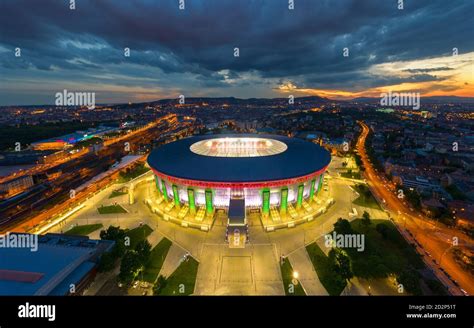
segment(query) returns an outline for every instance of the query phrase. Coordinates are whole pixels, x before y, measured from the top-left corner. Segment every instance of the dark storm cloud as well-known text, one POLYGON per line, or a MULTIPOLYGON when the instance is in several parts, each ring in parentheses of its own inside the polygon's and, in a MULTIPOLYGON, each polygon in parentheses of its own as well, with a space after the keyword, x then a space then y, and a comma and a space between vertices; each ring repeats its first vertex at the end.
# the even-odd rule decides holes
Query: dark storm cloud
MULTIPOLYGON (((15 70, 32 69, 42 71, 67 70, 73 72, 71 78, 84 79, 87 72, 117 73, 124 76, 152 78, 176 88, 227 87, 230 81, 236 85, 264 82, 256 79, 291 79, 308 88, 332 85, 345 89, 352 89, 360 81, 359 88, 403 82, 437 80, 436 76, 427 74, 445 69, 413 69, 406 72, 414 76, 377 78, 367 75, 366 70, 373 65, 388 62, 435 57, 449 54, 455 46, 462 53, 474 50, 473 26, 474 6, 472 1, 419 0, 405 2, 405 10, 398 10, 396 0, 295 0, 295 11, 287 10, 287 0, 228 0, 186 1, 186 10, 179 10, 177 0, 126 0, 76 0, 76 10, 69 10, 68 1, 50 0, 4 0, 0 6, 0 66, 5 70, 4 74, 15 74, 15 70), (22 59, 13 58, 10 53, 16 47, 22 47, 22 59), (125 58, 122 51, 126 47, 131 47, 131 58, 125 58), (348 47, 351 55, 347 58, 342 56, 343 47, 348 47), (233 57, 234 46, 240 49, 240 58, 233 57), (248 73, 256 78, 248 80, 248 73)), ((139 80, 140 85, 148 84, 139 80)))
POLYGON ((414 73, 426 73, 433 72, 448 71, 453 70, 452 68, 448 67, 435 67, 437 68, 433 68, 415 69, 408 69, 404 70, 405 72, 414 73))

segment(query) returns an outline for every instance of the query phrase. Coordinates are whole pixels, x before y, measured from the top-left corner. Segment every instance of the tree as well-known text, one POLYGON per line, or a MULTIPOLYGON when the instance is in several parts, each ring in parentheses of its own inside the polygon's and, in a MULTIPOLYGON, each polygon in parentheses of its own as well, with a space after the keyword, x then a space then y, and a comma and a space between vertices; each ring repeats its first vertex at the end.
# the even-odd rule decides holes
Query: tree
POLYGON ((388 235, 388 228, 385 224, 381 223, 380 223, 376 225, 376 231, 380 233, 384 239, 387 239, 388 235))
POLYGON ((345 281, 350 280, 354 276, 352 269, 351 260, 347 253, 343 249, 337 248, 333 248, 329 253, 329 257, 333 263, 335 270, 345 281))
POLYGON ((339 218, 335 224, 334 222, 334 231, 338 234, 349 234, 353 231, 350 224, 348 220, 340 218, 339 218))
POLYGON ((111 240, 116 241, 121 240, 123 241, 126 235, 125 230, 118 227, 113 226, 109 226, 106 230, 102 230, 100 233, 100 238, 103 240, 111 240))
POLYGON ((124 242, 126 235, 126 234, 125 230, 118 227, 113 226, 109 226, 106 231, 105 229, 100 232, 100 238, 103 240, 110 240, 115 241, 115 245, 111 252, 115 258, 116 259, 124 255, 125 251, 125 247, 124 242))
POLYGON ((140 262, 143 266, 147 263, 151 254, 151 245, 146 239, 139 241, 135 247, 135 251, 137 252, 140 262))
POLYGON ((371 223, 370 214, 366 211, 364 211, 362 217, 362 222, 367 228, 371 223))
POLYGON ((138 253, 134 250, 128 250, 124 255, 121 263, 119 277, 120 282, 129 285, 134 279, 142 267, 138 253))
POLYGON ((408 269, 401 272, 397 277, 397 282, 403 285, 403 288, 410 293, 414 295, 420 295, 422 294, 420 284, 420 277, 418 272, 412 269, 408 269))
POLYGON ((98 272, 107 272, 113 269, 117 258, 112 252, 107 252, 102 254, 99 261, 98 268, 97 267, 98 272))

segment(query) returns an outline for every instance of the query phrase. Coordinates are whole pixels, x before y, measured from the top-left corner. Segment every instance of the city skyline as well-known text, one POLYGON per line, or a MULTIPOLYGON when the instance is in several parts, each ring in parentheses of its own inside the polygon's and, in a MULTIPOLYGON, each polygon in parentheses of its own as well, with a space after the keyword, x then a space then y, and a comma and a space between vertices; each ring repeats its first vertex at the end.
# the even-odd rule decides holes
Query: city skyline
POLYGON ((0 105, 20 105, 53 104, 56 93, 63 90, 96 92, 96 103, 144 102, 177 96, 259 98, 318 96, 341 100, 363 97, 379 97, 382 92, 418 92, 422 97, 435 96, 474 97, 474 40, 468 37, 473 28, 473 4, 461 1, 433 1, 405 2, 401 10, 397 1, 371 1, 359 2, 347 0, 328 2, 296 1, 293 10, 288 9, 288 1, 262 2, 246 1, 244 5, 229 1, 185 2, 184 10, 180 10, 178 2, 170 1, 157 4, 151 1, 141 1, 133 3, 103 1, 99 3, 80 1, 72 11, 67 2, 43 1, 41 5, 25 1, 6 1, 0 14, 4 32, 0 40, 1 65, 0 105), (16 57, 16 48, 20 48, 21 55, 16 57), (28 17, 23 11, 28 8, 28 17), (129 57, 124 55, 129 48, 129 57))

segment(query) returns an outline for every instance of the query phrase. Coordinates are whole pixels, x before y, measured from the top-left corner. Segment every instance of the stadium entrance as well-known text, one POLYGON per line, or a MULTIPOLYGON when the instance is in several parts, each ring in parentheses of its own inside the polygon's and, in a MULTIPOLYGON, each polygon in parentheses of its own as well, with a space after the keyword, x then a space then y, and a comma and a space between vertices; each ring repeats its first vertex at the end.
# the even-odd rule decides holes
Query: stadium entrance
POLYGON ((230 199, 228 215, 228 222, 226 232, 226 240, 229 244, 229 248, 245 248, 245 245, 248 241, 248 226, 247 222, 245 204, 245 200, 243 197, 243 192, 240 197, 239 194, 233 194, 231 199, 230 199))

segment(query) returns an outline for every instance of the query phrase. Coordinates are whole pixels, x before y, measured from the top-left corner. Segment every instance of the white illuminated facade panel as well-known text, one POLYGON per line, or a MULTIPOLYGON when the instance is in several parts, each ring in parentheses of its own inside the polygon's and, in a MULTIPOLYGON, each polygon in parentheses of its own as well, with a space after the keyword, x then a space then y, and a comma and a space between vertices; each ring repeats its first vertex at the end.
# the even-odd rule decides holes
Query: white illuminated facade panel
POLYGON ((195 204, 201 206, 205 206, 205 190, 203 189, 195 189, 195 204))
POLYGON ((280 203, 280 190, 271 190, 270 193, 270 205, 273 206, 278 206, 280 203))
POLYGON ((187 187, 185 186, 178 186, 178 190, 179 198, 182 203, 188 203, 188 198, 187 187))
POLYGON ((230 188, 218 188, 214 190, 213 199, 213 205, 216 207, 227 207, 229 206, 230 198, 230 188))
POLYGON ((303 198, 308 198, 310 194, 311 182, 311 180, 307 181, 304 184, 303 198))
POLYGON ((173 194, 172 185, 168 182, 163 180, 164 183, 166 187, 166 191, 169 199, 173 199, 173 194))
POLYGON ((245 188, 244 192, 245 194, 245 205, 248 207, 261 207, 262 203, 262 199, 261 190, 257 189, 253 189, 245 188))

